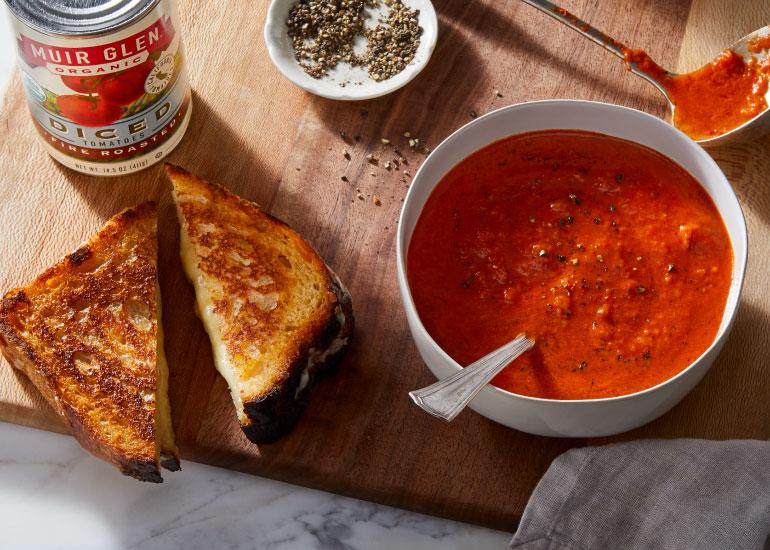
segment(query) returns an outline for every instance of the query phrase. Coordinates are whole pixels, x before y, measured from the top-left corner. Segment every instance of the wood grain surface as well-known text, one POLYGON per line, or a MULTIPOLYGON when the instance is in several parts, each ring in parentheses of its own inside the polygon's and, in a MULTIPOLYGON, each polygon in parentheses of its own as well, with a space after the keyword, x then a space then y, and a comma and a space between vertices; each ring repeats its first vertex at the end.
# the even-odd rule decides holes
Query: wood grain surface
MULTIPOLYGON (((21 285, 77 245, 119 209, 151 198, 160 204, 160 271, 174 422, 183 457, 414 510, 512 531, 534 486, 553 458, 573 446, 650 437, 770 438, 770 296, 767 291, 770 239, 770 138, 712 151, 741 198, 750 227, 749 268, 740 312, 726 347, 703 382, 676 408, 648 426, 622 436, 587 441, 541 438, 510 430, 469 411, 447 426, 413 407, 405 392, 433 381, 410 339, 395 282, 395 225, 409 178, 366 163, 367 152, 387 160, 392 154, 379 141, 389 137, 408 157, 411 175, 425 156, 411 151, 402 135, 407 130, 430 148, 471 118, 471 111, 481 114, 510 103, 547 98, 582 98, 618 103, 663 116, 664 99, 649 85, 627 72, 615 58, 534 10, 514 0, 435 1, 440 27, 437 50, 427 69, 414 81, 392 96, 360 103, 342 103, 310 96, 288 83, 270 63, 261 36, 267 2, 232 2, 225 11, 216 3, 181 0, 180 9, 194 95, 194 112, 189 132, 170 160, 259 203, 303 233, 351 289, 358 328, 352 347, 337 375, 319 384, 298 427, 279 443, 258 448, 248 442, 239 430, 225 384, 214 369, 209 342, 193 311, 193 291, 184 278, 178 257, 178 227, 170 200, 169 186, 158 167, 119 179, 99 179, 70 172, 47 157, 34 136, 20 85, 14 80, 0 116, 5 138, 0 144, 0 288, 21 285), (346 144, 339 133, 360 139, 346 144)), ((646 48, 665 67, 693 68, 745 33, 770 21, 770 4, 749 2, 642 0, 572 0, 564 5, 629 45, 646 48)), ((4 364, 0 365, 0 419, 56 431, 64 428, 28 381, 4 364)))

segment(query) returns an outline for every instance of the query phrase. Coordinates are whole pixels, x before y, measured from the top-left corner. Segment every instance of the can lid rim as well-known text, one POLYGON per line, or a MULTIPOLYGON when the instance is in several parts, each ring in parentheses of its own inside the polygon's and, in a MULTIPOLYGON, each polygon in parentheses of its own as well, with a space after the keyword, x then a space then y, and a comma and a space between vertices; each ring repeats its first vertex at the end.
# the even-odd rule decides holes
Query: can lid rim
POLYGON ((84 37, 105 35, 128 26, 142 18, 160 2, 159 0, 72 0, 66 5, 60 0, 4 0, 10 12, 23 23, 35 30, 47 35, 63 37, 84 37))

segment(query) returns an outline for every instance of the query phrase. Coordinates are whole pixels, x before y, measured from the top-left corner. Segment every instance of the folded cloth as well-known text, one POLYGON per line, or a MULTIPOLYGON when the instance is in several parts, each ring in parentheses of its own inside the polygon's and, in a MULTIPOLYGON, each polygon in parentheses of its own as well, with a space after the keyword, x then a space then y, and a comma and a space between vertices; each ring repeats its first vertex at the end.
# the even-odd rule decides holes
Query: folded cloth
POLYGON ((538 484, 528 503, 517 531, 510 544, 511 548, 530 550, 667 549, 678 550, 761 550, 766 547, 770 533, 770 442, 748 440, 714 441, 681 439, 677 440, 647 440, 570 450, 556 459, 538 484))

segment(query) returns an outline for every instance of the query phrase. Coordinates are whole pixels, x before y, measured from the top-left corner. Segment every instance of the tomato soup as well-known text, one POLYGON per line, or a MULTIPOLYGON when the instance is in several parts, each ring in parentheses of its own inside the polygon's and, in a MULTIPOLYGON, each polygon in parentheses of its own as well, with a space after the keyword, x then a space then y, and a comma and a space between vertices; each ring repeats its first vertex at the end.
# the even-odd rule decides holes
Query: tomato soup
POLYGON ((651 387, 676 375, 701 355, 713 342, 721 322, 732 277, 733 253, 727 230, 711 198, 688 172, 661 154, 628 141, 589 132, 556 130, 515 135, 492 144, 470 155, 446 174, 429 197, 413 232, 407 255, 407 276, 419 316, 433 339, 461 365, 469 364, 524 332, 536 340, 536 345, 506 368, 492 383, 514 393, 552 399, 588 399, 624 395, 651 387))

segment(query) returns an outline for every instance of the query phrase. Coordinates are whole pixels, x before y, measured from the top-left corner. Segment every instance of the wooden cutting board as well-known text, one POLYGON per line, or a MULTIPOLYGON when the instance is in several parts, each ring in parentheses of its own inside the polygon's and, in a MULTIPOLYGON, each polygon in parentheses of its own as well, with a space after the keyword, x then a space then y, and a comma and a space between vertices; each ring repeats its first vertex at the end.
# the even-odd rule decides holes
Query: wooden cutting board
MULTIPOLYGON (((183 276, 178 257, 178 230, 167 182, 158 167, 121 179, 97 179, 70 172, 49 159, 37 143, 16 78, 8 92, 0 122, 6 137, 0 144, 0 288, 21 285, 68 252, 118 210, 150 198, 160 203, 160 271, 174 423, 184 458, 420 511, 512 531, 534 486, 553 458, 574 446, 650 437, 770 438, 770 294, 767 289, 770 238, 770 138, 713 151, 743 203, 750 231, 750 260, 741 310, 729 341, 708 376, 678 407, 654 423, 623 436, 596 440, 562 440, 531 436, 508 429, 469 411, 447 426, 413 407, 406 392, 434 381, 411 342, 395 283, 395 224, 407 186, 400 175, 367 164, 365 154, 386 155, 379 138, 388 137, 408 155, 412 175, 425 155, 408 152, 406 130, 430 147, 478 114, 515 102, 558 97, 592 99, 622 104, 663 115, 664 101, 650 86, 627 72, 615 58, 520 2, 436 0, 440 31, 437 50, 427 69, 406 88, 386 98, 359 103, 341 103, 310 96, 290 84, 271 66, 261 36, 267 2, 231 2, 226 11, 216 2, 179 1, 194 96, 194 114, 186 137, 171 160, 260 204, 304 234, 353 291, 357 327, 354 343, 337 376, 320 384, 296 430, 278 443, 257 448, 239 430, 223 379, 214 370, 208 339, 193 312, 193 292, 183 276), (342 142, 340 131, 361 140, 351 145, 342 142), (372 195, 381 197, 382 206, 373 205, 372 195)), ((564 5, 630 45, 644 47, 666 67, 692 68, 705 62, 737 38, 770 20, 770 4, 705 0, 620 0, 613 2, 571 0, 564 5)), ((65 429, 30 384, 4 364, 0 365, 0 419, 55 431, 65 429)))

